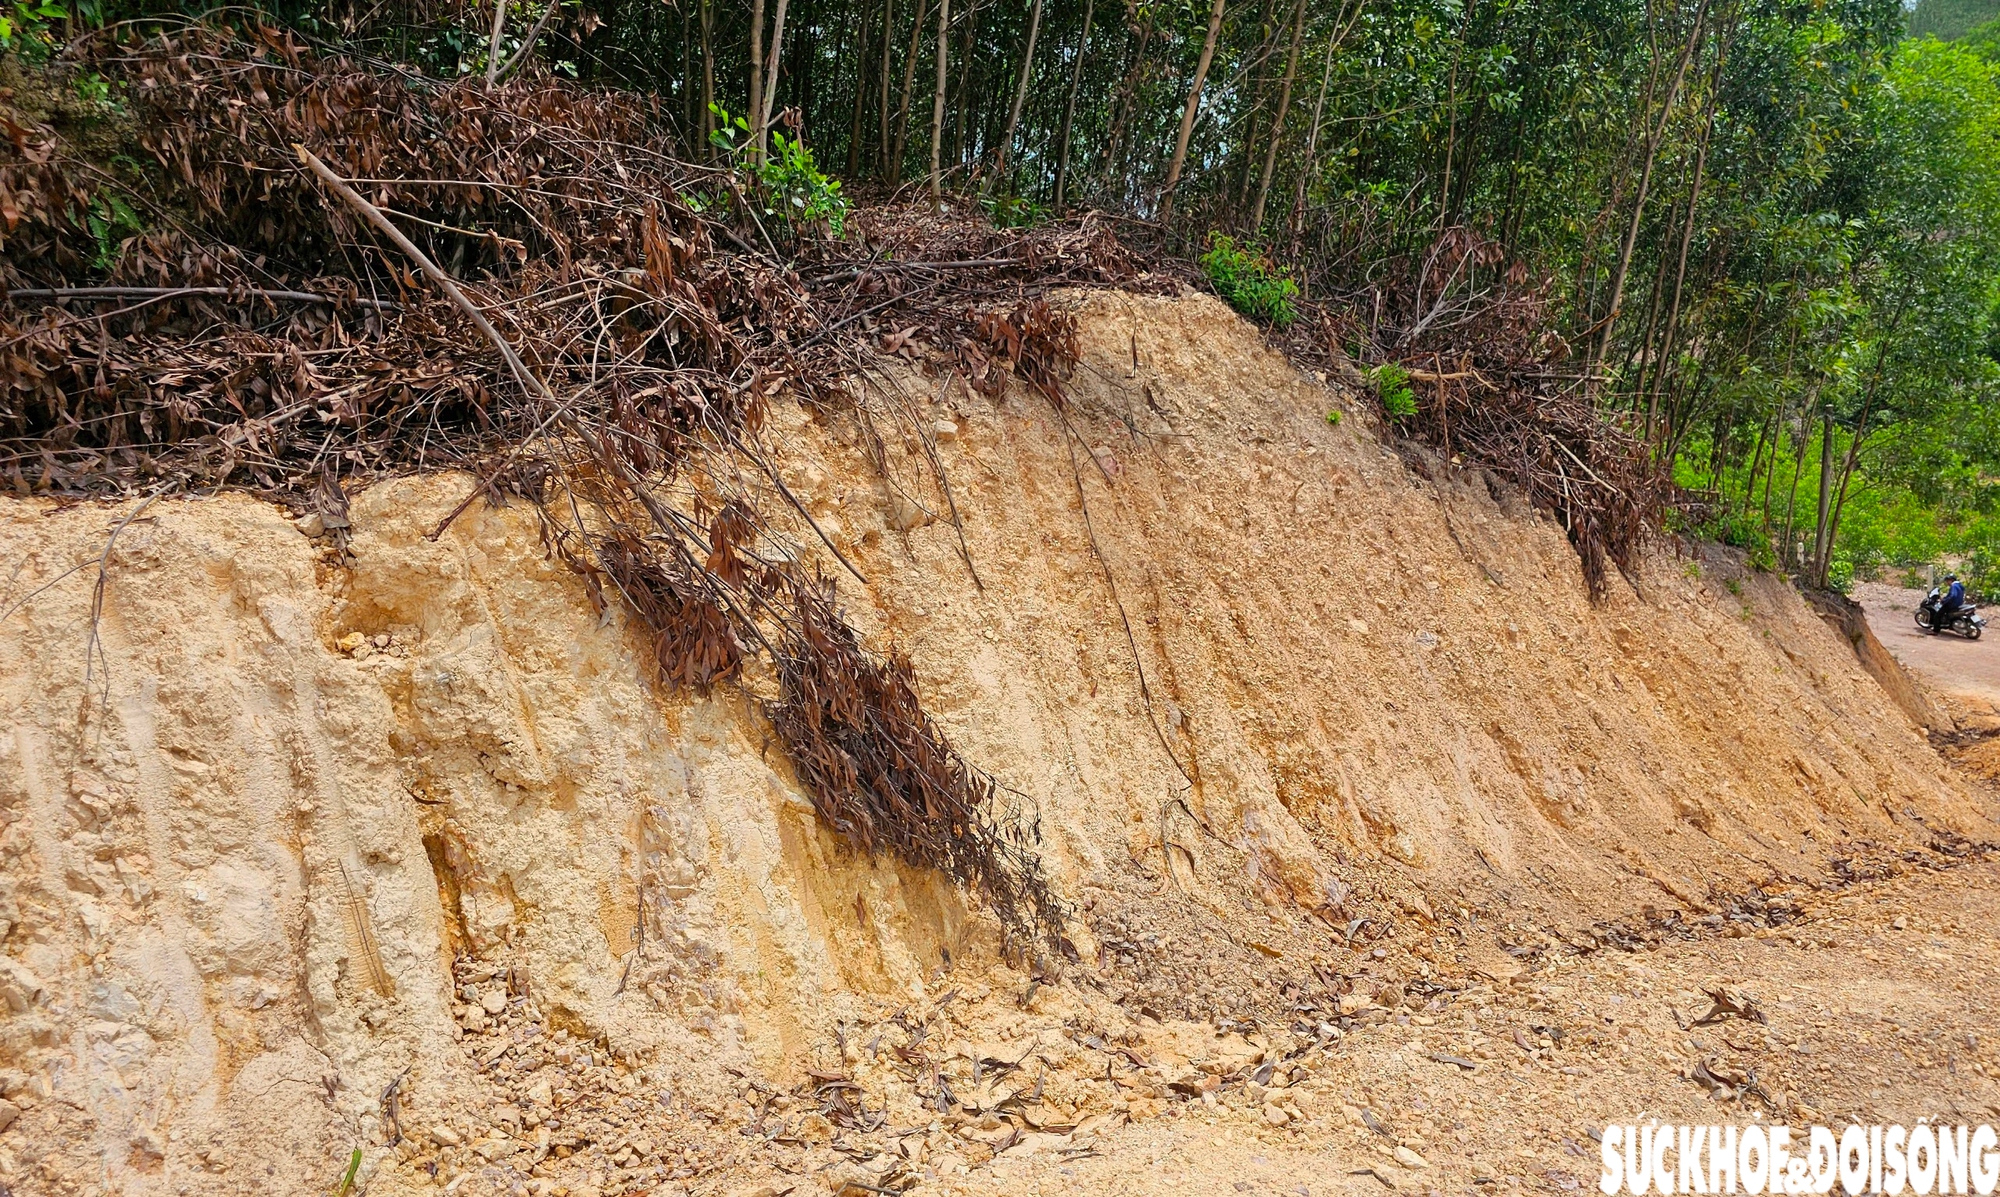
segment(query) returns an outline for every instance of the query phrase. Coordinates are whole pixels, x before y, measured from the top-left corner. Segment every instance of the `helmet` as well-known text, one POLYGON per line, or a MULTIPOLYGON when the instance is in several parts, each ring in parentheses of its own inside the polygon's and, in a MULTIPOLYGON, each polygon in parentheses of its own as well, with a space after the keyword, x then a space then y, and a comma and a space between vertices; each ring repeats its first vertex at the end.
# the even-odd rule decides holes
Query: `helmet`
POLYGON ((1958 580, 1958 576, 1954 573, 1949 573, 1944 576, 1944 581, 1949 582, 1953 582, 1958 580))

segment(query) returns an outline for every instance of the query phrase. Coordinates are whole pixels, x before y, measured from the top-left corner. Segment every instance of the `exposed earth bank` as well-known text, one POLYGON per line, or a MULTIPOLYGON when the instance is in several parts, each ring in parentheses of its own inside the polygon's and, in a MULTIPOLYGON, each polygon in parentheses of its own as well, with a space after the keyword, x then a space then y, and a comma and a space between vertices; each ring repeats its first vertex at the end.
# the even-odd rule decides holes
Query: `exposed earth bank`
POLYGON ((790 551, 819 556, 872 648, 911 655, 928 705, 966 756, 999 778, 1068 902, 1074 958, 1032 971, 1006 963, 991 913, 938 877, 848 853, 820 825, 763 722, 759 676, 705 698, 657 692, 636 634, 543 552, 531 508, 474 506, 435 541, 425 536, 472 485, 460 475, 387 480, 353 496, 347 550, 244 495, 109 508, 6 501, 0 544, 10 577, 0 639, 0 1094, 0 1181, 18 1193, 331 1192, 356 1147, 368 1193, 1030 1191, 1180 1176, 1189 1192, 1594 1183, 1585 1124, 1691 1109, 1711 1092, 1677 1074, 1713 1054, 1733 1117, 1921 1107, 1925 1092, 1985 1101, 1979 1008, 1941 1001, 1986 968, 1992 795, 1949 763, 1790 585, 1720 552, 1658 555, 1593 608, 1561 529, 1480 473, 1393 450, 1342 393, 1296 371, 1213 299, 1080 295, 1084 357, 1065 415, 1018 387, 987 401, 896 360, 871 384, 867 421, 780 403, 763 437, 803 510, 790 551), (1752 989, 1769 1025, 1682 1033, 1706 980, 1752 989), (1815 1051, 1873 1045, 1879 1085, 1823 1070, 1815 1051), (824 534, 866 584, 817 546, 824 534))

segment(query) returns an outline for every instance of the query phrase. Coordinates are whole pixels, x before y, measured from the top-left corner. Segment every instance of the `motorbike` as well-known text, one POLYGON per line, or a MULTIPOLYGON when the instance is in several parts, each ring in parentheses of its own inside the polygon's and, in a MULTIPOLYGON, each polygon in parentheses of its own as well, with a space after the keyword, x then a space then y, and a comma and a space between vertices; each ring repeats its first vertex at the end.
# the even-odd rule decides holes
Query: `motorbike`
MULTIPOLYGON (((1967 602, 1951 612, 1947 621, 1939 632, 1955 632, 1970 640, 1979 640, 1986 622, 1975 605, 1967 602)), ((1937 609, 1940 599, 1940 590, 1934 587, 1919 605, 1915 613, 1915 626, 1925 631, 1931 631, 1937 617, 1937 609)))

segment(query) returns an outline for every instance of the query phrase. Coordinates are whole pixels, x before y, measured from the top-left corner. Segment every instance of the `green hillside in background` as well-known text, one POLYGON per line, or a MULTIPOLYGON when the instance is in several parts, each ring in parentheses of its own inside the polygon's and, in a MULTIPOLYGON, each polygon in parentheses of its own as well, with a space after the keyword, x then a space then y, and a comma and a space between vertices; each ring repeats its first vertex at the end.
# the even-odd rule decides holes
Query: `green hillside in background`
POLYGON ((2000 0, 1919 0, 1909 17, 1908 32, 1913 36, 1932 34, 1946 40, 1958 38, 1977 26, 2000 18, 2000 0))

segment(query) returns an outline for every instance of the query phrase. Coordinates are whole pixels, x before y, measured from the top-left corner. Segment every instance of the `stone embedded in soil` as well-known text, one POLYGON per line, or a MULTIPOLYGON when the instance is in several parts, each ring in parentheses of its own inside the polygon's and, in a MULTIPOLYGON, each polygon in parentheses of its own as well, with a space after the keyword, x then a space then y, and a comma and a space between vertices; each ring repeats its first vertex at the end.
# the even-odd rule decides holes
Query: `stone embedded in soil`
POLYGON ((891 496, 886 511, 886 519, 890 527, 898 531, 910 531, 934 523, 934 517, 922 506, 900 495, 891 496))

